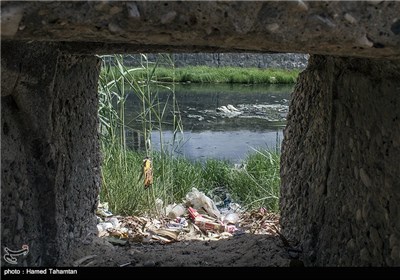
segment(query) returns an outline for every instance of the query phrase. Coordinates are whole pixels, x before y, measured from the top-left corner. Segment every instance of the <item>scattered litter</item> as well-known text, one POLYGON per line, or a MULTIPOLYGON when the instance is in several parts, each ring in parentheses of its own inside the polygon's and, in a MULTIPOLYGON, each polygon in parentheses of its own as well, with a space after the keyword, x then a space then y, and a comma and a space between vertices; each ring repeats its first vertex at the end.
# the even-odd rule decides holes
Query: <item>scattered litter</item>
POLYGON ((159 235, 157 235, 151 234, 150 238, 144 240, 147 242, 150 242, 151 239, 154 239, 160 241, 160 243, 164 244, 172 242, 171 241, 171 240, 167 238, 163 237, 159 235))
POLYGON ((243 213, 241 216, 241 228, 245 230, 246 233, 259 234, 263 234, 278 235, 276 224, 277 226, 279 223, 279 216, 276 214, 267 212, 265 208, 261 208, 250 212, 243 213))
POLYGON ((171 204, 166 207, 166 212, 168 217, 172 219, 175 219, 179 217, 184 215, 185 213, 185 209, 183 205, 181 204, 171 204))
POLYGON ((179 231, 177 231, 169 229, 161 229, 154 231, 157 235, 170 238, 170 239, 177 240, 179 235, 179 231))
POLYGON ((96 214, 101 216, 102 217, 109 217, 114 215, 108 210, 109 208, 107 207, 109 207, 107 202, 103 203, 99 203, 99 204, 97 208, 96 214))
POLYGON ((155 202, 155 205, 157 213, 162 214, 166 214, 164 213, 163 212, 163 205, 164 205, 163 201, 159 198, 157 198, 155 202))
POLYGON ((108 236, 110 237, 106 237, 106 240, 112 244, 115 245, 119 245, 123 246, 126 245, 127 241, 127 240, 120 239, 113 236, 108 236))
POLYGON ((219 218, 220 216, 220 212, 213 201, 202 192, 199 192, 196 188, 192 188, 192 191, 187 194, 186 197, 186 205, 194 208, 199 210, 200 211, 204 211, 208 214, 214 217, 219 218))
POLYGON ((112 229, 108 230, 108 234, 109 236, 113 236, 121 239, 122 238, 127 238, 129 237, 128 230, 127 228, 123 228, 119 229, 112 229))
POLYGON ((113 217, 109 219, 108 222, 112 224, 113 228, 119 228, 120 224, 119 220, 115 217, 113 217))
MULTIPOLYGON (((245 212, 239 204, 233 203, 230 194, 223 189, 216 189, 208 193, 209 197, 195 188, 191 188, 193 189, 186 195, 185 204, 169 204, 164 209, 164 202, 160 199, 156 200, 157 213, 160 215, 156 218, 132 216, 117 216, 112 214, 108 209, 108 202, 100 203, 96 212, 98 216, 98 236, 104 238, 113 245, 123 246, 128 243, 149 243, 156 242, 164 244, 175 242, 194 240, 200 240, 207 241, 218 240, 248 233, 257 234, 280 235, 279 228, 279 217, 277 214, 269 213, 264 207, 250 212, 245 212)), ((87 260, 85 259, 76 260, 76 266, 80 265, 87 260)), ((121 266, 126 266, 130 264, 121 264, 121 266)))
POLYGON ((227 107, 227 109, 231 110, 229 111, 234 111, 238 112, 239 110, 232 105, 230 104, 228 104, 227 107))
POLYGON ((228 234, 229 233, 233 234, 234 233, 238 230, 235 225, 227 225, 225 226, 225 230, 228 234))
POLYGON ((129 262, 127 263, 125 263, 118 266, 120 267, 124 267, 132 264, 133 263, 129 262))
POLYGON ((236 224, 239 220, 239 215, 236 213, 230 213, 226 215, 225 216, 223 219, 223 223, 226 224, 236 224))
POLYGON ((188 226, 188 224, 187 220, 183 217, 179 217, 174 220, 167 223, 166 226, 168 228, 173 229, 177 229, 181 230, 186 227, 188 226))

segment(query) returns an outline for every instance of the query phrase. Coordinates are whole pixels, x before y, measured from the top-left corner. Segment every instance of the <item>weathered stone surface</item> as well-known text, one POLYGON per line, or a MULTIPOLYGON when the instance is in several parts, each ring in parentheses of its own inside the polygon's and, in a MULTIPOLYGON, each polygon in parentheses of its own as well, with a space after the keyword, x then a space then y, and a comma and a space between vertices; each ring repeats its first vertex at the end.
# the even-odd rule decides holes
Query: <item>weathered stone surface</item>
POLYGON ((370 57, 400 57, 400 20, 398 14, 400 3, 393 1, 340 2, 336 1, 241 1, 167 1, 163 2, 147 1, 100 1, 43 2, 39 1, 25 2, 1 1, 1 31, 3 40, 30 40, 65 41, 64 47, 76 52, 97 53, 124 52, 193 51, 204 51, 223 52, 230 51, 291 52, 370 57))
MULTIPOLYGON (((298 54, 294 53, 290 54, 270 54, 248 53, 174 53, 170 55, 176 67, 203 65, 214 67, 222 67, 226 66, 245 67, 269 68, 288 69, 305 69, 308 61, 309 55, 305 54, 298 54)), ((139 66, 141 62, 141 58, 139 54, 135 54, 133 55, 128 55, 124 57, 124 64, 135 66, 139 66)), ((148 61, 156 61, 157 57, 157 54, 147 54, 148 61)), ((165 61, 166 65, 170 65, 170 61, 165 61)), ((162 64, 164 61, 160 61, 162 64)))
MULTIPOLYGON (((91 56, 73 56, 58 51, 57 46, 39 43, 26 44, 2 42, 1 70, 2 74, 1 89, 1 173, 1 202, 2 248, 7 247, 13 250, 20 250, 23 244, 28 244, 30 249, 26 264, 30 266, 45 265, 53 265, 65 255, 73 242, 67 241, 69 231, 78 239, 84 239, 89 232, 95 228, 95 206, 100 183, 97 126, 97 101, 98 58, 91 56)), ((2 266, 6 264, 2 257, 2 266)))
POLYGON ((364 59, 352 59, 311 56, 307 70, 303 72, 297 85, 290 106, 287 125, 284 135, 281 171, 282 183, 281 195, 282 222, 284 233, 291 238, 302 241, 306 265, 366 265, 400 265, 396 238, 392 233, 399 233, 399 214, 396 205, 400 204, 400 167, 399 163, 400 147, 393 145, 394 140, 400 138, 400 64, 394 62, 364 59), (385 178, 391 182, 385 188, 385 178), (358 173, 354 174, 353 167, 357 167, 358 173), (340 215, 337 209, 342 209, 340 215), (302 165, 303 160, 308 164, 302 165), (366 129, 370 136, 366 135, 366 129))

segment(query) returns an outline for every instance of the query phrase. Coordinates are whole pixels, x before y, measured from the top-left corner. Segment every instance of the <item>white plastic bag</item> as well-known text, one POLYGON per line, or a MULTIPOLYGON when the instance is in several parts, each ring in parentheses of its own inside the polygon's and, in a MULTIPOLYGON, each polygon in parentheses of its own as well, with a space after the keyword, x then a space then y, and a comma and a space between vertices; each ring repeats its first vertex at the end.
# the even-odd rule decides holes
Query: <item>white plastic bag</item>
POLYGON ((172 219, 175 219, 179 217, 184 215, 185 213, 185 209, 183 205, 181 204, 171 204, 166 207, 166 212, 168 217, 172 219))
POLYGON ((230 213, 226 215, 223 219, 223 223, 227 225, 228 224, 236 224, 239 220, 239 215, 236 213, 230 213))
POLYGON ((219 218, 220 216, 221 215, 214 202, 202 192, 199 192, 196 188, 192 188, 192 191, 187 194, 186 197, 186 204, 191 207, 192 207, 198 211, 201 212, 201 210, 205 211, 208 215, 214 217, 219 218))

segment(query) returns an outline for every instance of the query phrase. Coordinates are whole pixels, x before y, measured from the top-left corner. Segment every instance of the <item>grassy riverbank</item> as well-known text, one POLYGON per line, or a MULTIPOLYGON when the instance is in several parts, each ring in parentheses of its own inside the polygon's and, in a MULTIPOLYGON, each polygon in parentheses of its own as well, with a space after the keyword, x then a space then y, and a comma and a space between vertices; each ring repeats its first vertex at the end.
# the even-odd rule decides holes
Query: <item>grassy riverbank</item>
POLYGON ((278 212, 279 190, 280 179, 279 174, 279 153, 262 150, 253 151, 244 161, 245 168, 237 169, 227 162, 219 160, 208 160, 203 164, 199 162, 191 162, 184 158, 176 158, 158 153, 153 153, 154 185, 145 191, 142 178, 139 181, 144 153, 130 151, 126 151, 126 161, 121 163, 118 150, 104 149, 102 154, 105 159, 102 166, 103 178, 103 186, 101 190, 101 201, 108 201, 112 212, 116 214, 138 214, 154 212, 157 197, 164 201, 164 205, 182 202, 186 194, 194 187, 206 193, 210 193, 217 188, 222 188, 231 194, 233 201, 249 209, 265 207, 274 212, 278 212))
MULTIPOLYGON (((298 69, 291 70, 277 69, 242 68, 238 67, 218 67, 196 66, 192 66, 188 67, 176 68, 157 67, 152 74, 152 80, 160 82, 172 82, 185 83, 189 82, 194 83, 228 83, 251 84, 293 84, 295 83, 300 72, 298 69)), ((146 79, 148 71, 140 66, 139 68, 128 68, 128 70, 132 76, 133 79, 140 81, 146 79)), ((112 71, 114 72, 119 71, 112 67, 107 75, 113 76, 112 71)))

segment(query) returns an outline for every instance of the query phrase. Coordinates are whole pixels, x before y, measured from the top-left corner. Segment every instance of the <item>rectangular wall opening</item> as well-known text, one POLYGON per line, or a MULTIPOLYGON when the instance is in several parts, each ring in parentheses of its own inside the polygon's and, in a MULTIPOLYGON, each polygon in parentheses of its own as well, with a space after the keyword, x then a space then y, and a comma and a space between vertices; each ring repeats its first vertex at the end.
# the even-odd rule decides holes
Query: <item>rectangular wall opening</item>
MULTIPOLYGON (((99 107, 103 182, 97 211, 99 236, 109 241, 121 244, 133 239, 143 243, 161 245, 172 243, 178 248, 187 241, 200 240, 205 242, 191 244, 187 250, 198 251, 197 246, 207 246, 213 241, 228 244, 238 238, 243 240, 242 250, 247 251, 245 243, 267 234, 272 242, 263 244, 272 248, 282 241, 279 236, 280 150, 291 95, 298 75, 307 65, 308 55, 297 54, 193 53, 155 54, 111 55, 102 56, 102 70, 99 81, 100 109, 99 107), (197 212, 202 218, 194 218, 197 212)), ((209 257, 189 263, 186 257, 175 261, 177 265, 207 265, 209 257)), ((173 261, 164 259, 146 265, 174 265, 173 261)), ((222 250, 221 256, 227 253, 222 250)))

